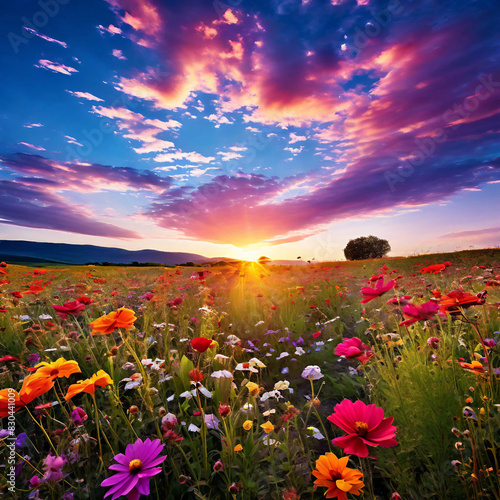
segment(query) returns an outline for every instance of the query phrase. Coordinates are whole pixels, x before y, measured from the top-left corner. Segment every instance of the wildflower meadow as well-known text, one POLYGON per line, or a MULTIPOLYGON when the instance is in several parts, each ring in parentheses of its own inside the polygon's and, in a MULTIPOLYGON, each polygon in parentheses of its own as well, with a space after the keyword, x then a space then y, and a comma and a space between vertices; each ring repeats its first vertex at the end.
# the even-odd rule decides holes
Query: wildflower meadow
POLYGON ((500 251, 486 250, 393 259, 289 265, 238 261, 191 267, 48 266, 42 269, 0 262, 0 340, 1 494, 7 498, 52 499, 267 499, 284 500, 325 498, 350 499, 500 499, 500 251))

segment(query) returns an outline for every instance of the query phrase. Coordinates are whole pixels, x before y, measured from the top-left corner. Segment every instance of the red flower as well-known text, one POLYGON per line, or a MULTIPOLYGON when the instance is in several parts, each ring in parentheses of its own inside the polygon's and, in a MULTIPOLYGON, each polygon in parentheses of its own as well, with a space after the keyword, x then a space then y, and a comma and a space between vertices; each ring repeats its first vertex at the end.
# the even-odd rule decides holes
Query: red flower
POLYGON ((62 305, 58 305, 56 304, 51 306, 55 309, 58 316, 63 319, 67 319, 69 314, 75 315, 84 310, 86 305, 77 300, 70 302, 66 302, 62 305))
POLYGON ((436 313, 439 307, 438 303, 431 301, 420 305, 412 304, 408 304, 403 307, 402 311, 405 317, 410 318, 398 324, 401 326, 408 326, 417 322, 418 321, 425 321, 431 319, 436 313))
POLYGON ((210 346, 212 344, 212 340, 207 338, 202 337, 198 337, 191 340, 191 345, 193 349, 200 353, 202 353, 206 351, 210 346))
POLYGON ((369 287, 363 287, 360 292, 365 297, 360 303, 366 303, 382 295, 393 288, 395 284, 395 280, 391 280, 386 284, 384 284, 383 276, 379 276, 375 288, 369 287))
POLYGON ((334 444, 344 449, 346 453, 364 457, 368 456, 368 446, 373 446, 392 447, 398 444, 395 438, 396 427, 392 425, 393 417, 388 417, 384 418, 384 413, 383 409, 373 404, 367 405, 361 401, 354 402, 344 399, 341 403, 336 405, 334 412, 328 419, 347 433, 348 435, 331 440, 334 444))
POLYGON ((20 360, 16 357, 9 355, 3 356, 5 357, 0 358, 0 362, 5 361, 15 361, 20 362, 20 360))
POLYGON ((204 378, 202 373, 196 368, 195 368, 189 372, 189 376, 191 380, 192 381, 197 383, 202 381, 203 379, 204 378))
POLYGON ((451 262, 446 262, 442 264, 436 264, 430 265, 419 270, 420 273, 424 273, 435 274, 441 273, 444 270, 449 266, 452 265, 451 262))
POLYGON ((76 300, 81 303, 87 305, 93 302, 93 299, 85 296, 82 296, 76 299, 76 300))

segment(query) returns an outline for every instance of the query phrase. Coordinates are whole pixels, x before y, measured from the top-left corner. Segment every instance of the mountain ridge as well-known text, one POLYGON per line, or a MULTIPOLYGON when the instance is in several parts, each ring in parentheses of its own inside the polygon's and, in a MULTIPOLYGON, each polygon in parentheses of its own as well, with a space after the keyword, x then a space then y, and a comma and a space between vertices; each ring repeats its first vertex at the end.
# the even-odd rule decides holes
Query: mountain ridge
POLYGON ((115 247, 103 247, 95 245, 88 245, 61 243, 51 243, 20 240, 0 240, 0 260, 5 260, 15 258, 31 259, 35 262, 49 261, 56 263, 79 265, 91 262, 126 264, 131 264, 135 262, 142 264, 147 263, 157 263, 165 265, 176 265, 188 262, 198 263, 203 262, 209 262, 221 259, 213 259, 198 254, 183 252, 172 252, 149 249, 137 250, 127 250, 115 247))

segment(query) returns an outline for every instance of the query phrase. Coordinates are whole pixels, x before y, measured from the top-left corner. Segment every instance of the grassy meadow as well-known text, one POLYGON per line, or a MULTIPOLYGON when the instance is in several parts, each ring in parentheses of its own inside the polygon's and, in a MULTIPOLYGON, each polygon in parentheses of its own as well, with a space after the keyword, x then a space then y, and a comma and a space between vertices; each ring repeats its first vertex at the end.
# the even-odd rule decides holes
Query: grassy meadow
POLYGON ((391 259, 288 266, 240 262, 190 268, 86 266, 38 268, 0 263, 0 369, 1 461, 0 494, 8 498, 61 499, 106 498, 201 499, 367 499, 500 499, 500 250, 486 250, 391 259))

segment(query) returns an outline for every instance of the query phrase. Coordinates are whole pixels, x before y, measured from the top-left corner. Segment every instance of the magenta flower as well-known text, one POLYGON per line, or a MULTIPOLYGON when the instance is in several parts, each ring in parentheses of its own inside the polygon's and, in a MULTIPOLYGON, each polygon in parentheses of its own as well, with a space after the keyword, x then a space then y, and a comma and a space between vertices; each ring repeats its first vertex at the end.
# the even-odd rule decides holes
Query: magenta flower
POLYGON ((343 356, 347 359, 352 359, 356 358, 360 363, 365 364, 373 355, 373 354, 369 346, 365 345, 358 337, 344 339, 342 343, 338 344, 334 351, 334 355, 343 356))
POLYGON ((395 438, 396 427, 392 425, 393 417, 384 418, 384 413, 383 409, 373 404, 367 405, 361 401, 354 402, 344 399, 341 403, 336 405, 333 414, 326 418, 330 421, 345 431, 348 435, 331 440, 333 443, 343 449, 348 454, 353 454, 359 457, 368 457, 368 446, 373 446, 392 447, 398 444, 395 438))
POLYGON ((162 471, 161 467, 156 467, 166 459, 166 455, 158 457, 158 456, 165 446, 160 444, 160 440, 156 439, 152 441, 148 438, 144 442, 140 439, 126 447, 125 454, 118 454, 113 459, 119 463, 109 466, 110 470, 118 471, 118 473, 104 480, 100 485, 104 487, 111 486, 111 489, 106 493, 105 498, 112 494, 112 500, 114 500, 121 496, 127 496, 128 500, 138 500, 141 495, 150 495, 149 479, 162 471))
POLYGON ((403 307, 402 311, 407 320, 403 321, 398 325, 402 326, 408 326, 413 324, 420 320, 425 321, 431 319, 436 313, 439 308, 439 304, 433 301, 429 301, 421 305, 412 304, 408 304, 403 307))
POLYGON ((383 276, 379 276, 375 288, 369 287, 363 287, 360 291, 364 298, 360 303, 366 303, 382 295, 393 288, 395 284, 395 280, 390 280, 388 283, 384 284, 383 276))

